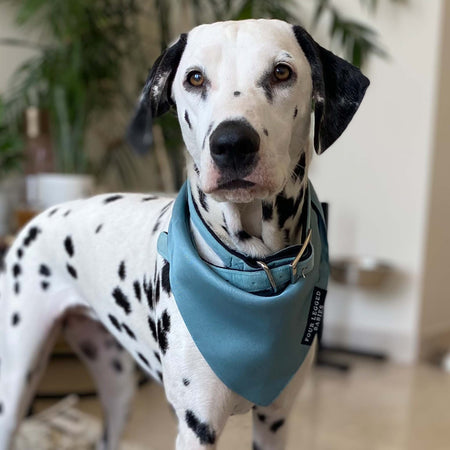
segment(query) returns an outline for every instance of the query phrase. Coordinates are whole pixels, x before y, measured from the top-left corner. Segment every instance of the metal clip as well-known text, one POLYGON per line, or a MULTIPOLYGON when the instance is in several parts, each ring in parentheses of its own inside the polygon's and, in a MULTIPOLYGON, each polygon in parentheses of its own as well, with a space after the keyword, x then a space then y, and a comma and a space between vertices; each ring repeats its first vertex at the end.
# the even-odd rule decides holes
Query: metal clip
POLYGON ((275 294, 277 291, 277 286, 270 269, 267 265, 267 264, 261 261, 256 261, 256 262, 265 272, 267 276, 272 288, 275 294))
MULTIPOLYGON (((293 284, 296 280, 297 274, 297 266, 300 260, 307 248, 307 247, 311 240, 312 234, 312 229, 309 229, 309 230, 306 237, 304 242, 299 252, 293 262, 290 264, 291 268, 291 281, 293 284)), ((305 277, 305 276, 302 270, 302 276, 305 277)))

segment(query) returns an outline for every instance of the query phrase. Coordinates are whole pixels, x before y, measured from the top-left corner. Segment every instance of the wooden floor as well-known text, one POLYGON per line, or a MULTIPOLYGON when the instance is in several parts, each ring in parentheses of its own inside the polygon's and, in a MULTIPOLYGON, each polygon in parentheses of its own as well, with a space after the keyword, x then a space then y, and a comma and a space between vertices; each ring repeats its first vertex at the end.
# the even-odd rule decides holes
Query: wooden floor
MULTIPOLYGON (((433 366, 423 365, 412 367, 397 366, 389 363, 371 362, 358 359, 353 361, 352 371, 345 374, 322 368, 316 368, 297 400, 289 427, 289 442, 286 450, 450 450, 450 375, 433 366)), ((174 448, 176 425, 172 414, 167 405, 162 388, 153 382, 141 388, 136 398, 132 417, 126 431, 126 440, 140 448, 154 450, 168 450, 174 448)), ((231 417, 218 446, 219 450, 251 450, 251 424, 250 415, 231 417)), ((54 364, 44 380, 44 389, 61 388, 72 376, 80 386, 84 382, 77 363, 64 361, 54 364)), ((85 411, 99 415, 100 409, 96 399, 84 399, 79 407, 85 411)), ((51 401, 38 401, 37 410, 50 405, 51 401)))

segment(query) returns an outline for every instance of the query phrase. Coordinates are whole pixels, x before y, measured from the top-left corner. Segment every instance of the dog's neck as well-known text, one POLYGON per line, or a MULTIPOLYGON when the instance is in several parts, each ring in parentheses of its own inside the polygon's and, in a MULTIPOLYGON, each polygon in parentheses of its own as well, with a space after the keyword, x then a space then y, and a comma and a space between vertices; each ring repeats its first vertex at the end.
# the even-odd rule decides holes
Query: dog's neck
MULTIPOLYGON (((254 258, 267 256, 290 245, 299 244, 306 217, 305 197, 308 180, 307 170, 309 163, 309 152, 302 152, 301 156, 293 165, 290 176, 281 192, 271 198, 240 204, 228 202, 218 202, 211 196, 204 193, 199 187, 199 175, 192 161, 188 157, 188 177, 194 201, 203 220, 222 242, 228 247, 238 252, 254 258)), ((205 250, 203 245, 198 245, 201 255, 212 263, 218 262, 214 257, 205 250)), ((198 244, 201 239, 194 229, 194 237, 198 244)))

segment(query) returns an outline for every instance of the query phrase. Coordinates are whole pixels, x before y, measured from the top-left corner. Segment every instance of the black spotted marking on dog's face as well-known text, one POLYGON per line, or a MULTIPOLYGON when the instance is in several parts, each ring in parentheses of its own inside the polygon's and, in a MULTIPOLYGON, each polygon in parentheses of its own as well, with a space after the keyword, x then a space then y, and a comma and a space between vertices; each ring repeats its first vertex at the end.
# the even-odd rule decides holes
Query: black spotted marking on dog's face
POLYGON ((161 382, 162 384, 163 382, 163 376, 161 371, 157 371, 157 375, 159 379, 161 382))
POLYGON ((20 286, 19 282, 16 281, 14 284, 14 291, 16 295, 19 295, 20 291, 20 286))
POLYGON ((119 264, 118 272, 119 278, 123 281, 125 280, 126 276, 126 270, 125 261, 121 261, 120 266, 119 264))
POLYGON ((170 265, 168 261, 165 261, 161 271, 161 282, 162 288, 169 296, 171 292, 170 277, 170 265))
POLYGON ((71 212, 70 208, 69 210, 66 211, 63 215, 63 217, 67 217, 71 212))
POLYGON ((296 119, 298 112, 298 107, 296 106, 294 110, 293 119, 296 119))
POLYGON ((146 202, 154 200, 158 198, 157 196, 151 195, 149 196, 145 196, 147 197, 142 198, 142 202, 146 202))
POLYGON ((273 205, 270 203, 266 202, 262 202, 262 213, 263 219, 264 221, 268 221, 272 220, 273 216, 273 205))
POLYGON ((190 381, 190 380, 186 378, 183 378, 182 383, 183 381, 183 385, 187 387, 188 385, 189 387, 190 381))
POLYGON ((194 171, 197 175, 198 177, 200 174, 200 172, 198 166, 194 163, 193 167, 194 171))
POLYGON ((96 234, 98 234, 101 230, 103 226, 103 224, 99 224, 101 225, 98 225, 95 231, 96 234))
POLYGON ((113 359, 111 363, 112 368, 118 373, 124 372, 123 371, 123 367, 121 362, 117 359, 113 359))
POLYGON ((155 322, 149 315, 148 318, 148 322, 150 330, 151 330, 152 336, 156 342, 158 341, 157 334, 157 330, 155 322))
POLYGON ((24 238, 23 245, 26 247, 28 247, 37 237, 41 231, 38 227, 34 226, 29 228, 27 236, 24 238))
POLYGON ((270 427, 270 432, 271 430, 274 434, 275 433, 284 425, 285 421, 284 419, 280 419, 280 420, 274 422, 270 427))
POLYGON ((81 352, 87 359, 91 360, 95 360, 97 357, 98 352, 96 346, 90 341, 84 341, 82 342, 81 342, 79 347, 81 352))
POLYGON ((20 259, 21 259, 23 255, 23 250, 20 248, 18 248, 16 253, 19 260, 20 259))
POLYGON ((161 364, 161 358, 158 352, 154 351, 154 355, 157 361, 161 364))
POLYGON ((78 277, 77 272, 75 268, 69 264, 66 264, 66 268, 69 274, 75 279, 78 277))
POLYGON ((184 118, 186 122, 188 125, 189 129, 192 129, 192 126, 190 120, 189 115, 186 109, 184 116, 184 118))
POLYGON ((159 302, 160 298, 160 280, 158 277, 157 279, 154 292, 154 300, 156 306, 159 302))
POLYGON ((64 247, 69 257, 73 257, 74 255, 74 247, 73 242, 71 236, 67 236, 64 241, 64 247))
POLYGON ((146 296, 148 305, 150 310, 152 310, 154 306, 153 301, 153 287, 150 280, 147 283, 147 280, 145 276, 144 275, 143 288, 144 292, 146 296))
POLYGON ((216 434, 214 430, 208 423, 202 422, 200 420, 194 413, 192 410, 186 410, 185 415, 185 420, 187 425, 195 434, 199 440, 201 445, 214 445, 216 440, 216 434))
POLYGON ((114 202, 123 198, 123 196, 121 195, 113 195, 104 199, 103 202, 104 204, 108 204, 109 203, 114 202))
POLYGON ((39 274, 43 276, 47 277, 51 276, 51 272, 48 266, 44 264, 41 264, 39 268, 39 274))
POLYGON ((20 265, 16 263, 12 267, 12 273, 14 278, 17 278, 22 272, 21 267, 20 265))
POLYGON ((151 368, 151 366, 147 358, 139 352, 137 354, 139 358, 147 367, 151 368))
POLYGON ((53 209, 49 212, 48 217, 52 217, 58 210, 58 208, 55 208, 53 209))
POLYGON ((171 322, 170 317, 165 309, 159 320, 158 318, 157 329, 157 333, 159 346, 163 355, 167 352, 169 346, 168 343, 168 334, 170 331, 171 322))
POLYGON ((41 284, 41 288, 45 291, 49 288, 50 284, 50 283, 46 281, 42 281, 41 284))
POLYGON ((15 312, 12 316, 11 320, 12 326, 17 326, 20 322, 20 314, 17 312, 15 312))
POLYGON ((136 336, 132 330, 124 323, 122 323, 122 326, 129 337, 134 340, 137 340, 136 336))
POLYGON ((131 312, 131 306, 129 301, 128 298, 119 287, 117 287, 113 290, 112 295, 115 300, 117 305, 121 307, 128 316, 131 312))
POLYGON ((236 98, 237 97, 241 95, 241 92, 239 91, 234 91, 233 94, 236 98))
POLYGON ((108 314, 108 317, 114 327, 120 332, 122 331, 121 325, 120 324, 116 317, 110 314, 108 314))
POLYGON ((251 239, 251 235, 247 232, 245 230, 241 230, 235 235, 237 236, 239 240, 244 241, 251 239))
POLYGON ((265 128, 264 127, 263 132, 265 136, 269 136, 269 133, 267 129, 265 128))
POLYGON ((135 292, 135 296, 141 303, 141 288, 140 283, 137 279, 133 284, 134 294, 135 292))
POLYGON ((205 193, 197 186, 197 188, 200 204, 205 211, 208 212, 209 210, 208 204, 207 202, 205 193))
POLYGON ((259 413, 257 415, 258 420, 264 423, 266 420, 266 415, 259 413))

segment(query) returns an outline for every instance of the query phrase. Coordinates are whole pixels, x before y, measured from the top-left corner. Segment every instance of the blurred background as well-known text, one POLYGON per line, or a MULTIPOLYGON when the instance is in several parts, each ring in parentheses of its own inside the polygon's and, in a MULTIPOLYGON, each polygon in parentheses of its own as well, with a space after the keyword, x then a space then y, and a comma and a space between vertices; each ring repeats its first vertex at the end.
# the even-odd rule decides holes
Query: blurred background
MULTIPOLYGON (((450 4, 444 0, 165 0, 0 0, 0 234, 4 251, 16 231, 37 212, 60 201, 107 191, 176 191, 183 181, 183 146, 175 115, 167 114, 154 123, 154 146, 144 155, 135 154, 124 142, 124 133, 151 64, 168 43, 197 24, 219 20, 270 17, 304 25, 318 42, 359 66, 372 82, 366 97, 347 131, 330 150, 313 161, 310 175, 321 199, 329 204, 329 235, 332 270, 319 363, 307 388, 298 400, 298 427, 291 431, 291 450, 306 445, 313 449, 449 449, 450 391, 450 292, 446 281, 450 278, 450 178, 447 174, 450 164, 450 4)), ((137 406, 127 435, 136 445, 154 442, 154 449, 171 448, 175 427, 166 408, 163 414, 137 406), (151 431, 143 419, 151 416, 155 426, 151 431), (167 425, 170 431, 162 436, 160 426, 167 425)), ((71 384, 62 382, 61 374, 82 371, 69 357, 56 358, 39 392, 38 411, 71 390, 71 384)), ((236 420, 225 438, 224 448, 250 448, 249 423, 236 420)), ((97 416, 100 408, 88 395, 79 407, 97 416)), ((152 393, 163 404, 163 393, 153 384, 143 387, 148 404, 152 393)), ((90 389, 88 377, 76 376, 80 394, 90 389)))

